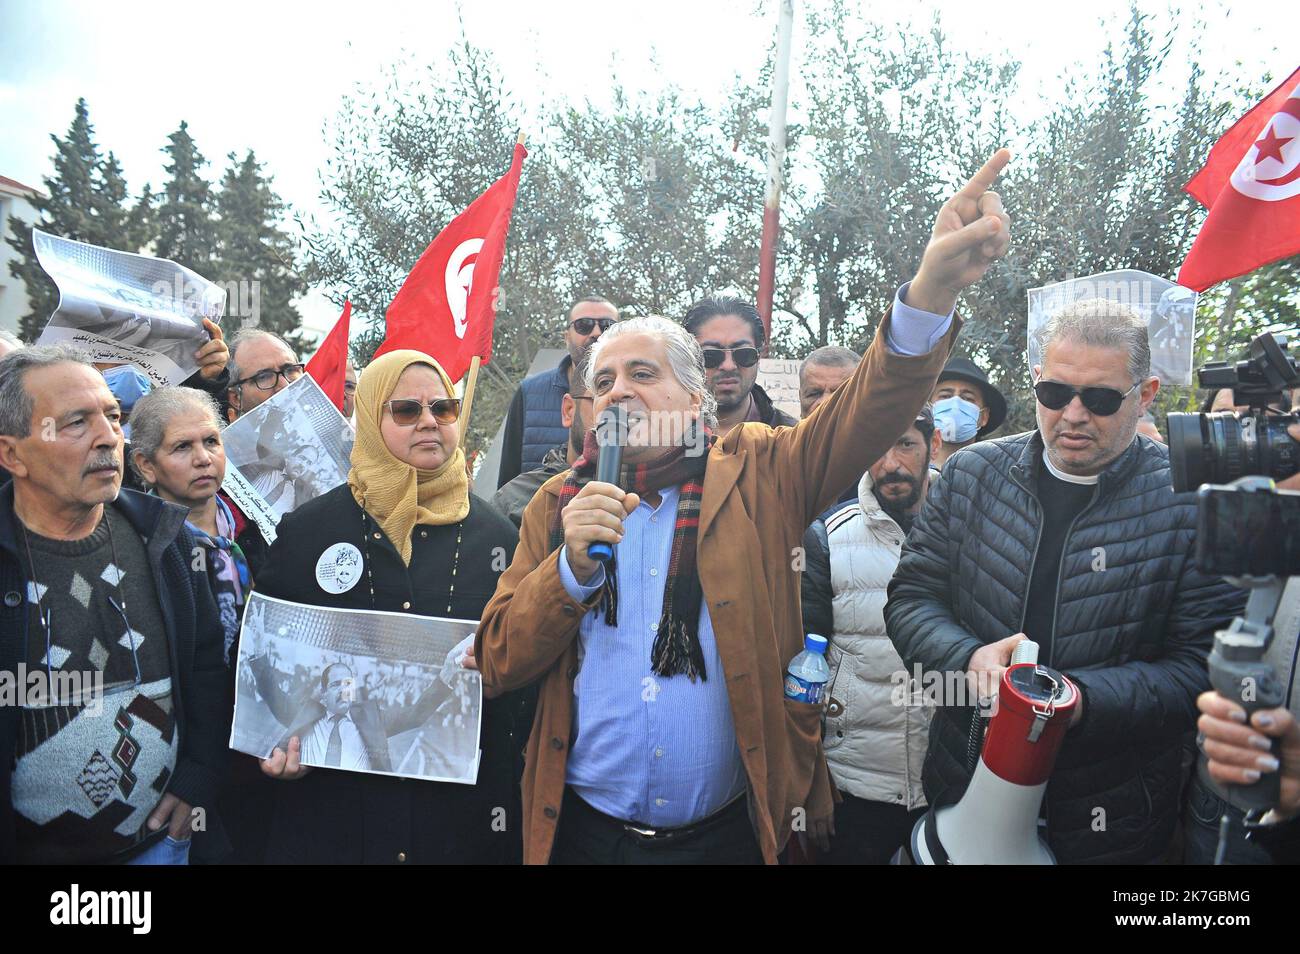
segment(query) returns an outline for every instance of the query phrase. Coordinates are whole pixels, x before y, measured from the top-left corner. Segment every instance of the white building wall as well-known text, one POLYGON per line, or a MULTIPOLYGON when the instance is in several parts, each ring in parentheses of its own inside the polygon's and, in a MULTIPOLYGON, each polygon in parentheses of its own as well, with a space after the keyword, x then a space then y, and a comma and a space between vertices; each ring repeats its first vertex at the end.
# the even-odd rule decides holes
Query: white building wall
POLYGON ((10 273, 9 262, 22 259, 9 243, 12 233, 9 228, 9 217, 15 216, 29 225, 36 221, 37 215, 26 194, 5 184, 0 184, 0 224, 4 236, 0 241, 0 328, 17 334, 20 320, 30 309, 25 283, 10 273))

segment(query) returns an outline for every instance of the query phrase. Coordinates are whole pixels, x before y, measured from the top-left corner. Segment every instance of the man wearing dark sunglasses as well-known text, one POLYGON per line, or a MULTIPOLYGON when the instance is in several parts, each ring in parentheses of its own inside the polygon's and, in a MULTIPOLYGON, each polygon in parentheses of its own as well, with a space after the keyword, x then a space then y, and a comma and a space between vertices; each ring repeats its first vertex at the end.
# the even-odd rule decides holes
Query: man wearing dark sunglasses
POLYGON ((577 301, 569 311, 564 333, 566 355, 555 368, 525 378, 517 390, 507 413, 502 440, 501 461, 497 476, 497 487, 501 487, 521 474, 540 468, 547 453, 567 440, 568 429, 562 421, 561 404, 564 395, 569 392, 570 369, 619 318, 618 308, 607 299, 597 295, 588 295, 577 301))
POLYGON ((1167 447, 1137 433, 1138 422, 1158 392, 1145 323, 1128 307, 1097 299, 1073 303, 1038 330, 1042 364, 1033 369, 1038 428, 1029 433, 972 444, 949 460, 916 520, 890 587, 885 612, 888 634, 906 664, 942 671, 965 670, 970 691, 937 707, 922 778, 930 805, 966 784, 974 768, 966 755, 983 731, 974 704, 993 695, 1017 643, 1026 638, 1039 643, 1039 662, 1066 673, 1082 692, 1044 800, 1048 840, 1060 863, 1151 863, 1164 858, 1174 832, 1183 782, 1182 743, 1195 726, 1197 695, 1208 687, 1205 662, 1216 628, 1223 628, 1244 606, 1244 591, 1199 573, 1193 561, 1197 513, 1194 495, 1173 493, 1167 447))
POLYGON ((798 421, 777 408, 761 386, 757 385, 758 364, 765 342, 762 320, 753 304, 735 297, 710 297, 698 301, 688 309, 683 324, 700 344, 703 351, 707 386, 717 401, 718 433, 723 436, 734 426, 745 421, 757 421, 772 426, 793 426, 798 421))

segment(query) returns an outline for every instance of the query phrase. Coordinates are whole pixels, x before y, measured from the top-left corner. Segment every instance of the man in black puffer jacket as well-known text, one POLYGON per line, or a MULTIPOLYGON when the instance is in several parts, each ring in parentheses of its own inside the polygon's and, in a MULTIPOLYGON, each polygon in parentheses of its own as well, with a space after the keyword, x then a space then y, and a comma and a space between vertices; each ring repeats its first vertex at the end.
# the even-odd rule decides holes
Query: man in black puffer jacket
MULTIPOLYGON (((1080 689, 1083 701, 1066 736, 1044 800, 1049 843, 1061 863, 1142 863, 1162 860, 1175 829, 1184 777, 1183 744, 1195 727, 1197 694, 1207 688, 1206 659, 1214 634, 1244 607, 1245 592, 1199 573, 1194 564, 1195 497, 1172 492, 1167 448, 1135 433, 1160 384, 1151 376, 1146 327, 1129 309, 1095 299, 1071 305, 1039 331, 1044 364, 1035 368, 1038 431, 969 446, 952 457, 932 491, 904 547, 885 610, 888 634, 910 671, 964 671, 983 686, 995 685, 1017 641, 1026 636, 1040 644, 1040 662, 1066 673, 1080 689)), ((922 780, 929 803, 959 793, 972 776, 972 699, 946 699, 934 718, 922 780)))

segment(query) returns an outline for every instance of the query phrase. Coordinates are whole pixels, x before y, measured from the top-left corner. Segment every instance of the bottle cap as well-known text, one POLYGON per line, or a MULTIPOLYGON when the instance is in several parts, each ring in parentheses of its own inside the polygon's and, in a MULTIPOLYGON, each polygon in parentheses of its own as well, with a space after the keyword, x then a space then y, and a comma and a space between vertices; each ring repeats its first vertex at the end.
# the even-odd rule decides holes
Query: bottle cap
POLYGON ((810 633, 805 636, 804 644, 804 648, 808 651, 824 655, 828 645, 828 641, 822 636, 810 633))

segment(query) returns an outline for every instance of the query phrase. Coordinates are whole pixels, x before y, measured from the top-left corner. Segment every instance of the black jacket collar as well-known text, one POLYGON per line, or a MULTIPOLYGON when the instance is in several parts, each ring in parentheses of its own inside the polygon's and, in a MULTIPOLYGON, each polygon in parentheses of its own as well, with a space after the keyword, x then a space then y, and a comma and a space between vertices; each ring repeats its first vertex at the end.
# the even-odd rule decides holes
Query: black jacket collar
POLYGON ((782 425, 793 426, 797 422, 775 406, 772 400, 756 381, 751 390, 751 395, 759 412, 762 422, 770 426, 778 426, 782 425))

